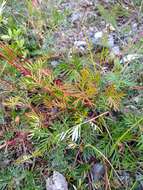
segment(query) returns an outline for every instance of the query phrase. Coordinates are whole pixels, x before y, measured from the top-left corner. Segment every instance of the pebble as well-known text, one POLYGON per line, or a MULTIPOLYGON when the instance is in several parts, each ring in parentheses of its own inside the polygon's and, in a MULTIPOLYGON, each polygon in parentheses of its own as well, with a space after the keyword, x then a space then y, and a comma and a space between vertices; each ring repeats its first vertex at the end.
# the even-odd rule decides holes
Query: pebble
MULTIPOLYGON (((102 39, 104 35, 104 34, 101 30, 100 32, 96 32, 92 38, 92 41, 93 45, 99 45, 104 46, 103 42, 102 44, 102 39)), ((109 34, 107 37, 108 40, 105 46, 110 47, 108 48, 113 48, 113 50, 115 54, 119 54, 119 48, 115 46, 114 42, 114 38, 112 34, 109 34)))
POLYGON ((139 95, 133 98, 131 99, 138 104, 142 99, 143 97, 143 95, 139 95))
POLYGON ((54 171, 52 176, 47 179, 46 182, 46 190, 68 190, 68 184, 64 176, 60 173, 56 171, 54 171))
POLYGON ((71 19, 70 19, 73 24, 78 23, 76 22, 80 21, 81 17, 82 17, 81 13, 77 12, 76 12, 72 14, 71 19))
POLYGON ((92 38, 91 36, 91 40, 94 46, 96 47, 97 45, 101 45, 102 47, 102 42, 103 32, 102 31, 100 32, 96 32, 93 36, 92 38))
POLYGON ((103 165, 99 163, 97 163, 93 165, 91 172, 93 179, 93 180, 97 182, 98 181, 102 179, 105 173, 105 169, 103 165))
POLYGON ((132 23, 131 26, 133 32, 136 32, 138 29, 138 24, 136 23, 132 23))
POLYGON ((109 35, 108 42, 108 46, 111 47, 109 48, 114 47, 114 40, 113 35, 109 35))
POLYGON ((131 184, 131 177, 129 173, 125 171, 122 171, 120 177, 121 180, 126 187, 130 186, 131 184))
POLYGON ((125 63, 130 62, 141 57, 142 57, 142 55, 136 54, 128 54, 130 55, 126 55, 125 58, 124 56, 122 60, 124 64, 125 63))
POLYGON ((113 46, 111 49, 114 55, 120 55, 121 53, 119 47, 120 46, 113 46))
POLYGON ((75 41, 74 44, 74 48, 81 51, 85 51, 85 49, 87 45, 88 44, 84 41, 75 41))
POLYGON ((93 6, 93 4, 92 0, 82 0, 79 5, 86 8, 86 7, 93 6))
POLYGON ((101 30, 100 32, 96 32, 94 35, 94 39, 97 41, 101 39, 103 36, 103 32, 101 30))
POLYGON ((59 64, 59 62, 55 60, 53 61, 51 61, 51 66, 54 68, 58 66, 59 64))

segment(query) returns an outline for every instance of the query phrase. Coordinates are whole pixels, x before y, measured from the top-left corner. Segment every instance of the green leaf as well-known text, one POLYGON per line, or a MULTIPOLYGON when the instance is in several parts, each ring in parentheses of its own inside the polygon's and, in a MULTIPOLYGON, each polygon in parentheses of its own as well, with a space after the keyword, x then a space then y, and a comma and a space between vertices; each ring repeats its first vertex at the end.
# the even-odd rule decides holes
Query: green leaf
POLYGON ((98 5, 98 9, 101 15, 107 23, 110 23, 113 27, 117 28, 117 24, 116 20, 115 15, 110 12, 103 7, 102 5, 98 5))

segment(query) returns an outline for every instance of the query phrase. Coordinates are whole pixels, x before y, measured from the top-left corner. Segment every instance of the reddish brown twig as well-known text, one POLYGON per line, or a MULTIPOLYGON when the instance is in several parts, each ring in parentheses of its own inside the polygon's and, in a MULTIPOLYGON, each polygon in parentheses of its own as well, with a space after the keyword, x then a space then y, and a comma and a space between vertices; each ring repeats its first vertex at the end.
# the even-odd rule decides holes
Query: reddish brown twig
POLYGON ((143 86, 134 86, 129 89, 136 90, 143 90, 143 86))
POLYGON ((28 69, 24 67, 24 64, 29 63, 27 64, 31 64, 31 62, 30 62, 26 59, 24 59, 22 63, 21 59, 20 61, 21 57, 18 57, 12 49, 8 47, 9 46, 3 43, 0 43, 0 58, 6 61, 8 61, 6 62, 15 68, 22 74, 25 76, 27 75, 31 75, 31 73, 28 69))

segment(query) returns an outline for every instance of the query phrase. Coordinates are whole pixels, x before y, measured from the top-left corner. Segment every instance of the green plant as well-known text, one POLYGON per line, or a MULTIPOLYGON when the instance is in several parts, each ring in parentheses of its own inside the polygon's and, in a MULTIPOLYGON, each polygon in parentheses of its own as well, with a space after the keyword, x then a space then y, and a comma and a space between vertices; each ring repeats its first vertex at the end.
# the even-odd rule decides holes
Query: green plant
MULTIPOLYGON (((1 58, 6 61, 10 67, 14 67, 20 74, 17 85, 17 90, 13 93, 10 96, 4 103, 4 105, 9 107, 12 112, 16 112, 17 106, 21 112, 24 107, 24 114, 22 123, 28 127, 25 131, 29 132, 35 144, 35 148, 31 155, 23 155, 18 158, 17 163, 25 162, 38 156, 42 155, 46 156, 47 150, 50 155, 48 159, 49 163, 49 169, 57 169, 64 172, 68 172, 69 178, 72 178, 73 173, 70 173, 70 169, 75 161, 76 154, 79 154, 83 157, 81 162, 87 162, 91 156, 96 156, 98 158, 94 151, 86 150, 87 143, 93 146, 98 143, 94 137, 95 133, 99 137, 101 132, 103 126, 104 121, 106 124, 106 115, 115 111, 119 110, 121 101, 124 96, 123 91, 124 86, 116 86, 117 84, 110 80, 109 83, 104 82, 108 79, 100 70, 96 69, 94 70, 89 67, 84 65, 80 59, 76 58, 71 59, 69 65, 61 64, 54 72, 48 68, 43 60, 38 60, 32 63, 27 60, 23 60, 23 65, 20 59, 16 55, 14 51, 9 47, 2 44, 1 47, 1 58), (64 162, 65 150, 70 151, 71 157, 67 157, 64 162), (97 111, 93 111, 99 103, 100 100, 100 107, 98 108, 101 114, 97 115, 97 111), (63 160, 63 165, 52 165, 58 162, 59 159, 63 160), (73 66, 75 70, 75 77, 71 76, 73 66), (93 116, 90 118, 90 112, 93 112, 93 116), (52 155, 55 151, 54 162, 52 155), (68 167, 64 170, 65 163, 68 167), (67 115, 67 119, 65 120, 65 114, 67 115), (101 112, 105 111, 105 113, 101 112)), ((18 137, 13 136, 10 140, 6 141, 6 145, 12 146, 13 143, 17 143, 18 137)), ((81 187, 78 183, 83 183, 83 187, 86 187, 83 176, 83 181, 77 183, 77 186, 81 187)), ((85 167, 82 172, 85 170, 87 172, 85 167)))
POLYGON ((19 52, 25 56, 26 56, 26 53, 24 43, 25 43, 24 40, 23 36, 22 31, 19 27, 19 29, 15 29, 11 30, 9 27, 8 32, 8 34, 6 35, 2 35, 1 38, 2 40, 7 41, 13 44, 12 45, 11 47, 17 51, 18 52, 19 52))

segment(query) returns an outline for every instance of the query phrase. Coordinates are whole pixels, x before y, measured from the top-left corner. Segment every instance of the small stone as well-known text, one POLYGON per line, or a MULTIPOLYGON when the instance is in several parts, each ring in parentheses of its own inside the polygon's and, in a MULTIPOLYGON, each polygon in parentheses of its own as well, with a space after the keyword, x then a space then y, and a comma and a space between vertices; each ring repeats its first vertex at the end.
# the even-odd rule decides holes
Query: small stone
POLYGON ((101 45, 102 47, 102 42, 103 32, 96 32, 92 38, 91 37, 92 42, 95 47, 98 45, 101 45))
POLYGON ((80 14, 82 13, 75 12, 77 13, 73 13, 71 17, 71 22, 74 24, 80 20, 82 15, 80 14))
POLYGON ((114 176, 114 184, 116 184, 117 188, 117 189, 121 189, 121 181, 122 183, 122 187, 125 189, 131 186, 132 182, 132 177, 130 173, 126 171, 122 170, 119 170, 118 172, 119 178, 116 177, 118 176, 114 176))
POLYGON ((80 4, 81 7, 85 7, 85 8, 93 5, 93 2, 90 0, 82 0, 82 2, 80 4))
POLYGON ((46 190, 68 190, 68 184, 64 176, 60 173, 56 171, 54 171, 52 176, 47 179, 46 182, 46 190))
POLYGON ((51 66, 55 68, 55 67, 59 65, 59 62, 54 60, 54 61, 51 62, 51 66))
POLYGON ((128 54, 130 55, 126 55, 125 58, 124 56, 122 60, 124 64, 125 63, 130 62, 143 56, 139 54, 128 54))
POLYGON ((138 27, 137 23, 132 23, 131 26, 133 32, 136 32, 138 29, 137 25, 138 27))
POLYGON ((91 39, 94 46, 98 45, 102 45, 102 42, 103 32, 96 32, 92 38, 91 39))
POLYGON ((131 182, 131 177, 129 173, 125 171, 122 171, 120 175, 120 178, 123 183, 126 187, 130 186, 131 182))
POLYGON ((75 41, 74 44, 74 46, 78 47, 82 46, 86 46, 86 42, 84 41, 75 41))
POLYGON ((83 52, 84 50, 85 52, 85 49, 87 45, 88 44, 84 41, 75 41, 74 44, 74 48, 83 52))
POLYGON ((97 32, 94 34, 94 38, 96 41, 100 40, 103 36, 103 32, 101 31, 102 32, 97 32))
POLYGON ((6 159, 2 161, 0 161, 0 168, 3 168, 8 167, 11 161, 7 159, 6 159))
POLYGON ((131 99, 138 104, 139 103, 140 103, 143 98, 143 95, 139 95, 133 98, 131 99))
POLYGON ((103 165, 99 163, 95 164, 94 164, 91 171, 92 176, 94 181, 98 181, 102 179, 105 173, 105 169, 103 165))
POLYGON ((109 35, 108 41, 108 45, 109 47, 113 47, 114 45, 114 40, 113 35, 109 35))
POLYGON ((119 46, 113 46, 112 49, 113 54, 116 55, 120 55, 121 54, 120 51, 119 46))

